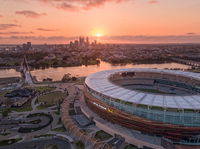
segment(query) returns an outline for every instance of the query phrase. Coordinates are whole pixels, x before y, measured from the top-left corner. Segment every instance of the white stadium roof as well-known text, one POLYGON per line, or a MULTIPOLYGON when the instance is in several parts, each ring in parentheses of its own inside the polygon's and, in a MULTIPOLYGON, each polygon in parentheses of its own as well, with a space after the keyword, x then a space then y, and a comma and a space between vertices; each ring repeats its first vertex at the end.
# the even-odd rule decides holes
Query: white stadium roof
POLYGON ((109 76, 112 74, 122 72, 132 72, 130 71, 139 72, 153 72, 164 73, 183 76, 193 79, 195 79, 200 80, 200 74, 196 73, 180 71, 169 70, 153 69, 128 68, 130 69, 119 69, 109 70, 98 72, 88 76, 85 82, 88 86, 90 88, 100 93, 113 98, 118 99, 125 101, 131 102, 137 104, 142 104, 150 106, 154 106, 170 108, 185 109, 193 109, 200 110, 200 95, 172 95, 168 95, 145 93, 140 91, 132 90, 121 87, 114 84, 109 80, 109 76))

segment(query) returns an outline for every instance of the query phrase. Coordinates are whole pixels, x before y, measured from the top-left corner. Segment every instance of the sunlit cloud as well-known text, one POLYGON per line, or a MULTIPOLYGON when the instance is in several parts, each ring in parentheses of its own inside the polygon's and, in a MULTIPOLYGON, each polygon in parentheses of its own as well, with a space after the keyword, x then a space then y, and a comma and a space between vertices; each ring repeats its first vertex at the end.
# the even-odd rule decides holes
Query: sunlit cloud
POLYGON ((190 32, 186 33, 186 35, 197 35, 197 34, 193 32, 190 32))
POLYGON ((35 32, 0 32, 0 35, 22 35, 29 34, 33 34, 35 32))
POLYGON ((16 19, 13 20, 14 23, 18 23, 19 21, 16 19))
POLYGON ((24 10, 22 11, 16 11, 15 13, 19 15, 24 15, 25 17, 36 18, 43 16, 46 16, 48 14, 44 13, 39 13, 29 10, 24 10))
POLYGON ((150 4, 154 4, 158 3, 158 0, 149 0, 148 4, 149 3, 150 4))
POLYGON ((60 9, 72 11, 83 10, 81 9, 87 10, 97 7, 101 6, 108 2, 111 2, 118 3, 126 1, 131 1, 129 0, 37 0, 37 1, 52 5, 53 6, 60 9))
POLYGON ((51 29, 41 28, 37 28, 37 30, 42 31, 50 32, 54 31, 58 31, 58 29, 51 29))
POLYGON ((19 35, 29 34, 33 34, 35 32, 18 32, 14 31, 16 32, 0 32, 0 35, 18 35, 21 34, 19 35))
POLYGON ((4 30, 17 27, 22 27, 20 25, 16 24, 0 24, 0 30, 4 30))

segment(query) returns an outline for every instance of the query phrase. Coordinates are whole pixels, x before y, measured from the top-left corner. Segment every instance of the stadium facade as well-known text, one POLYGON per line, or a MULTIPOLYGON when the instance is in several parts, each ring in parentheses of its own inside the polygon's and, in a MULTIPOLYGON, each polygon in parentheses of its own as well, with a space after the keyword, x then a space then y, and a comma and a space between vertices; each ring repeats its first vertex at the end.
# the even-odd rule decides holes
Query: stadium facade
POLYGON ((200 148, 200 74, 188 72, 170 70, 148 69, 136 69, 121 69, 98 72, 87 77, 85 83, 85 99, 88 107, 102 118, 125 127, 136 130, 142 133, 161 138, 161 147, 168 149, 179 149, 200 148))

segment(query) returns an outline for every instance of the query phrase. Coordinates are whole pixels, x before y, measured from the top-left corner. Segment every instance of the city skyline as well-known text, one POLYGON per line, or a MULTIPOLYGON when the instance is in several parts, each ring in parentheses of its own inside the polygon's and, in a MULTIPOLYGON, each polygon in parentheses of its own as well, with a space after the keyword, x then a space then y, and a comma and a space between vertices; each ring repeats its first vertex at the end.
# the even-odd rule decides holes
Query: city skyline
POLYGON ((166 1, 156 0, 77 0, 68 1, 70 0, 35 0, 37 1, 19 0, 15 1, 11 0, 6 1, 0 0, 1 4, 0 9, 0 44, 12 44, 10 43, 18 44, 23 42, 30 41, 34 44, 53 43, 67 43, 71 40, 75 39, 79 36, 88 36, 92 39, 97 39, 104 43, 200 43, 200 22, 199 15, 200 1, 196 0, 186 1, 188 0, 170 0, 166 1))

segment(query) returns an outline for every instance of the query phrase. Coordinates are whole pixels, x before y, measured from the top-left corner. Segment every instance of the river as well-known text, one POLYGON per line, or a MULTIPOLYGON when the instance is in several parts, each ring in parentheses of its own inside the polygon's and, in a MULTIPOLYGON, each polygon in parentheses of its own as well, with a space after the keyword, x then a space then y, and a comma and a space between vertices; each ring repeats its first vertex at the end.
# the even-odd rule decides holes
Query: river
MULTIPOLYGON (((53 79, 54 81, 61 80, 64 74, 70 73, 73 76, 80 76, 78 77, 86 76, 93 73, 100 71, 112 69, 129 68, 151 68, 166 69, 164 68, 172 69, 177 68, 182 69, 186 69, 191 67, 183 64, 175 63, 151 64, 135 64, 117 65, 113 65, 109 63, 102 61, 101 61, 99 65, 80 66, 72 67, 61 67, 55 68, 39 69, 31 71, 32 76, 36 76, 37 80, 41 81, 43 79, 48 77, 53 79)), ((20 76, 20 73, 18 72, 14 69, 1 69, 0 72, 0 78, 9 77, 13 77, 20 76)))

